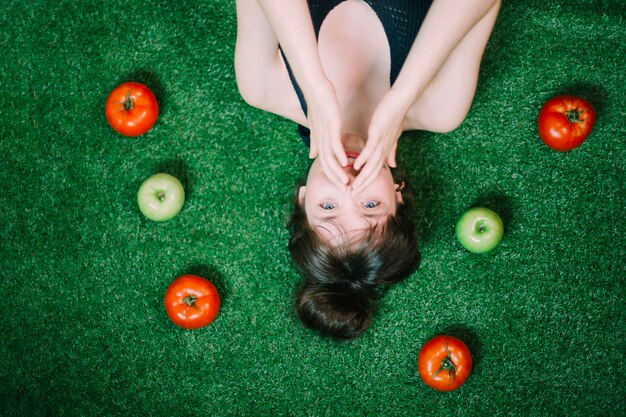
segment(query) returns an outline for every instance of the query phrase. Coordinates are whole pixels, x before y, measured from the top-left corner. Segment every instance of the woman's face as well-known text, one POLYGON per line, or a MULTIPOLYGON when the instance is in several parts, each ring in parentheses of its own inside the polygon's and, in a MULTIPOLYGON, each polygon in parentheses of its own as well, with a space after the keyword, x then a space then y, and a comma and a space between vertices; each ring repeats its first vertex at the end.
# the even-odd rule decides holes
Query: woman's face
POLYGON ((323 240, 333 245, 358 240, 360 235, 368 231, 373 227, 385 223, 388 217, 395 214, 397 204, 402 201, 400 191, 395 190, 399 187, 394 183, 390 168, 386 165, 380 170, 380 174, 373 183, 358 193, 354 193, 351 187, 351 183, 358 174, 351 166, 365 144, 363 139, 355 135, 344 135, 344 146, 349 162, 345 170, 350 177, 350 183, 346 186, 340 187, 329 180, 324 173, 317 157, 312 163, 305 186, 301 187, 299 193, 299 202, 304 205, 309 224, 323 240))

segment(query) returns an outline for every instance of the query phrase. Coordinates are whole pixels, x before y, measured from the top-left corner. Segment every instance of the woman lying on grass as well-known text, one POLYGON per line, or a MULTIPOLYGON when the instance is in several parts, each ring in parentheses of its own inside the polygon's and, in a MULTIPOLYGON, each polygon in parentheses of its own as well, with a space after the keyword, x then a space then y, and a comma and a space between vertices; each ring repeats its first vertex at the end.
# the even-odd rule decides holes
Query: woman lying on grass
POLYGON ((237 0, 238 23, 235 62, 238 87, 244 100, 252 106, 283 116, 295 122, 313 160, 305 183, 297 184, 293 198, 293 212, 289 225, 291 234, 289 250, 305 282, 295 297, 298 316, 306 326, 340 339, 352 339, 362 334, 370 324, 377 286, 398 283, 413 273, 420 263, 415 227, 411 220, 412 197, 407 179, 395 170, 397 142, 403 130, 447 132, 456 128, 466 117, 475 93, 481 59, 501 4, 497 0, 237 0))

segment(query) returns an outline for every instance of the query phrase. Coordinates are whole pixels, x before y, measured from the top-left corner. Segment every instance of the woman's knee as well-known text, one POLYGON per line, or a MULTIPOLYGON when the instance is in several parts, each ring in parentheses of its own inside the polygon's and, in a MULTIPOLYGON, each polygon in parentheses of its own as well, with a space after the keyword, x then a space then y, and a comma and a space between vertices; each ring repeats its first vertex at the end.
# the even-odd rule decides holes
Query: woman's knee
POLYGON ((439 117, 434 120, 431 120, 431 126, 428 130, 432 132, 441 133, 449 133, 457 129, 462 123, 465 119, 467 115, 467 111, 463 112, 451 113, 447 115, 439 117))
POLYGON ((459 108, 453 109, 449 108, 424 112, 414 111, 408 114, 405 123, 405 130, 423 130, 438 133, 448 133, 457 129, 465 119, 469 110, 469 108, 459 108))
POLYGON ((260 71, 256 70, 257 65, 253 65, 245 55, 236 53, 238 52, 236 50, 234 63, 237 87, 241 96, 245 102, 254 107, 261 107, 266 93, 264 86, 264 83, 260 76, 260 71))

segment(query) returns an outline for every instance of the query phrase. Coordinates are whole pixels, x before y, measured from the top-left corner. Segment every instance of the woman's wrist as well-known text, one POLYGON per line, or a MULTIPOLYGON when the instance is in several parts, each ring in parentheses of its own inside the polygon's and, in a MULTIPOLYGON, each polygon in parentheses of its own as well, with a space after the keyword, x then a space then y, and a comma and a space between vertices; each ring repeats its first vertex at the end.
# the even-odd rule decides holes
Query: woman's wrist
POLYGON ((312 104, 316 102, 324 101, 328 98, 329 94, 334 94, 334 89, 331 82, 328 79, 322 72, 316 73, 310 72, 301 79, 298 79, 298 83, 308 104, 312 104))
POLYGON ((403 116, 406 115, 413 104, 418 98, 414 91, 411 91, 410 89, 398 87, 394 85, 390 89, 386 94, 386 98, 392 100, 399 112, 401 112, 403 116))

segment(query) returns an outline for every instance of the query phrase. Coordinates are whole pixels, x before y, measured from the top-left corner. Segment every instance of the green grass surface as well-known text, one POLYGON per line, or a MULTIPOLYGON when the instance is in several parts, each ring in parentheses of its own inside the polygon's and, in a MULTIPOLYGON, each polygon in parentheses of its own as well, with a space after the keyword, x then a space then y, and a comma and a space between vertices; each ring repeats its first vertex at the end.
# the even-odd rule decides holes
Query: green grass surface
POLYGON ((625 362, 626 194, 626 149, 625 10, 623 1, 506 1, 485 55, 475 102, 465 123, 455 132, 446 135, 417 132, 404 135, 398 157, 414 181, 423 265, 410 279, 390 289, 378 307, 372 327, 361 339, 347 343, 332 342, 300 327, 290 300, 298 277, 290 264, 284 226, 292 183, 308 168, 307 151, 299 142, 292 123, 246 106, 237 93, 232 62, 235 33, 234 2, 224 0, 135 2, 3 0, 0 13, 0 416, 276 416, 506 416, 626 416, 625 362), (596 128, 580 149, 563 154, 549 150, 536 136, 535 119, 542 102, 558 93, 577 93, 593 103, 598 113, 596 128), (440 332, 461 336, 474 352, 475 370, 461 390, 443 394, 428 389, 416 375, 415 359, 420 345, 440 332), (161 301, 169 282, 182 273, 198 273, 216 282, 224 300, 218 319, 204 330, 184 331, 167 320, 161 301), (163 109, 155 128, 141 138, 123 138, 110 129, 103 115, 104 100, 111 88, 128 79, 146 83, 155 91, 163 109), (171 221, 160 225, 143 218, 136 205, 136 192, 143 179, 162 170, 181 178, 189 194, 183 211, 171 221), (507 230, 500 248, 482 257, 463 250, 454 238, 454 223, 463 210, 480 203, 501 213, 507 230))

